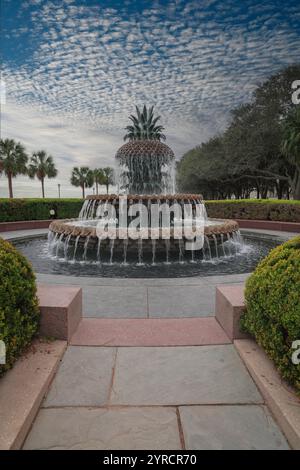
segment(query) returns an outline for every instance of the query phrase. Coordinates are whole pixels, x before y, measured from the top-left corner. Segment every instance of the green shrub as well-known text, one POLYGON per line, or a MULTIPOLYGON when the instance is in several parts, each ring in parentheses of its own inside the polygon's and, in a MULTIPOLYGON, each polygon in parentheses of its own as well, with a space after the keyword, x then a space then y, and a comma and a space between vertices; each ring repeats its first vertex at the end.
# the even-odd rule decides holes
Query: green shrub
POLYGON ((10 243, 0 239, 0 336, 0 340, 4 341, 6 348, 6 365, 0 365, 0 376, 6 370, 10 368, 22 351, 31 341, 38 328, 39 313, 38 302, 36 294, 36 288, 35 277, 30 264, 10 243))
POLYGON ((291 348, 293 341, 300 340, 300 236, 299 236, 276 248, 259 264, 254 272, 247 281, 245 294, 247 311, 241 318, 241 326, 243 330, 249 332, 264 349, 285 379, 295 386, 300 393, 300 365, 292 364, 292 355, 295 350, 291 348))
POLYGON ((72 218, 77 218, 83 203, 83 199, 0 199, 0 222, 5 222, 35 220, 44 220, 51 219, 50 210, 55 210, 55 218, 59 219, 72 218))
MULTIPOLYGON (((252 219, 293 222, 300 222, 300 201, 274 200, 265 200, 249 199, 247 200, 222 200, 206 201, 207 210, 209 217, 216 218, 243 219, 252 219)), ((0 222, 6 222, 34 220, 44 220, 51 219, 50 210, 55 209, 55 218, 59 219, 72 218, 77 218, 83 203, 83 199, 0 199, 0 222)))
POLYGON ((206 206, 209 217, 216 218, 240 219, 259 220, 281 221, 288 222, 300 222, 300 201, 278 200, 265 200, 250 199, 244 200, 206 201, 206 206))

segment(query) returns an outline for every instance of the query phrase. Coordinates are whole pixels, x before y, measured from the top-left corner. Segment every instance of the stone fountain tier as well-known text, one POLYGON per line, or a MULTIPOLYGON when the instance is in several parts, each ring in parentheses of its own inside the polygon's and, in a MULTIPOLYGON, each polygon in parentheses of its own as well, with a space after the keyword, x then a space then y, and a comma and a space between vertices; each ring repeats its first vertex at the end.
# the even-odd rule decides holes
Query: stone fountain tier
POLYGON ((144 139, 146 140, 136 140, 130 141, 122 145, 118 150, 115 157, 118 160, 128 162, 128 158, 158 159, 162 158, 164 162, 175 160, 175 156, 173 150, 167 145, 158 140, 144 139))
MULTIPOLYGON (((76 244, 83 245, 88 241, 89 247, 97 247, 99 239, 96 227, 98 220, 93 220, 69 219, 67 220, 61 220, 53 221, 50 225, 49 230, 63 241, 67 239, 69 245, 76 244)), ((238 223, 232 220, 209 219, 204 228, 205 241, 212 245, 221 244, 229 238, 232 238, 234 234, 238 233, 239 229, 238 223)), ((126 230, 122 229, 117 229, 114 241, 114 250, 118 252, 118 249, 123 250, 124 246, 124 239, 127 240, 128 250, 135 250, 140 239, 142 239, 143 247, 143 251, 152 251, 152 242, 150 230, 146 229, 141 230, 139 239, 127 239, 126 235, 126 230)), ((156 251, 164 250, 167 242, 170 252, 177 251, 181 243, 188 241, 186 238, 178 239, 174 237, 174 230, 172 227, 170 230, 159 228, 159 235, 156 241, 156 251)), ((103 248, 112 244, 110 238, 104 238, 101 243, 103 248)))

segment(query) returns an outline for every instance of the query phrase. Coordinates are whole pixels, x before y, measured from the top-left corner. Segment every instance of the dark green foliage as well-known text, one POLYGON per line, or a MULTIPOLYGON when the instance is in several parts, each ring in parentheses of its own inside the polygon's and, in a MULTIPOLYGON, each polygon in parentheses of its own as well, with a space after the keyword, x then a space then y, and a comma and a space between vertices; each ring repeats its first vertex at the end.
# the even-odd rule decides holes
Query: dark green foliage
POLYGON ((36 220, 44 220, 51 219, 50 210, 55 210, 55 218, 59 219, 72 218, 77 218, 82 206, 82 199, 0 199, 0 222, 36 220))
POLYGON ((247 310, 241 319, 242 330, 249 332, 264 349, 268 355, 274 362, 283 377, 295 387, 300 393, 300 365, 293 364, 292 356, 295 351, 292 347, 292 343, 300 339, 300 236, 274 249, 258 266, 247 282, 245 294, 247 310))
POLYGON ((207 201, 205 202, 208 214, 209 217, 214 218, 239 219, 259 220, 263 220, 293 222, 300 222, 300 201, 286 200, 265 200, 249 199, 247 200, 223 200, 207 201))
POLYGON ((0 365, 0 375, 10 368, 21 353, 25 347, 29 345, 38 328, 39 314, 38 302, 36 294, 36 287, 35 276, 29 262, 9 243, 1 239, 0 241, 0 340, 4 341, 6 348, 6 365, 0 365))
POLYGON ((125 130, 127 132, 123 139, 131 141, 136 140, 166 140, 166 136, 162 132, 164 129, 164 127, 156 124, 160 120, 160 116, 154 117, 154 107, 147 108, 144 104, 142 112, 136 105, 136 116, 130 114, 129 118, 133 124, 126 126, 125 130))
MULTIPOLYGON (((247 200, 223 200, 205 201, 209 217, 216 218, 226 218, 251 219, 296 222, 300 222, 300 201, 264 200, 249 199, 247 200)), ((82 206, 82 199, 0 199, 0 222, 4 222, 30 220, 46 220, 51 218, 49 210, 54 209, 56 214, 55 218, 59 219, 72 218, 77 218, 82 206)))
POLYGON ((82 196, 84 200, 85 197, 85 189, 88 188, 92 187, 94 183, 94 172, 88 167, 74 167, 71 174, 71 178, 70 181, 73 186, 77 187, 81 187, 82 191, 82 196))
POLYGON ((206 199, 245 198, 249 198, 252 192, 256 193, 258 198, 265 198, 270 194, 275 195, 280 199, 286 198, 291 194, 294 199, 300 199, 300 165, 298 156, 299 152, 299 112, 296 105, 292 104, 292 82, 300 77, 300 64, 288 67, 272 76, 258 87, 254 92, 251 101, 240 105, 231 111, 231 119, 227 128, 223 133, 214 137, 184 154, 177 167, 177 181, 179 191, 200 192, 206 199), (285 148, 281 147, 284 139, 286 143, 285 148))

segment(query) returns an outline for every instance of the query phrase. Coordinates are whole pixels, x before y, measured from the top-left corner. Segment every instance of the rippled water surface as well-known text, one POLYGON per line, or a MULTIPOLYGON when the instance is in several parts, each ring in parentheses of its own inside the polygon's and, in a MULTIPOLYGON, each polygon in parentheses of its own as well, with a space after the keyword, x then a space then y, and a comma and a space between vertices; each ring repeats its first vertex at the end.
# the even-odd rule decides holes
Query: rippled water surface
MULTIPOLYGON (((49 256, 47 239, 43 238, 39 238, 31 239, 15 242, 15 246, 30 260, 36 272, 50 274, 58 274, 74 276, 111 277, 134 278, 168 278, 233 274, 239 274, 249 272, 253 270, 261 259, 267 255, 270 250, 279 244, 279 242, 271 239, 259 238, 248 236, 243 236, 244 244, 230 247, 231 251, 237 253, 233 255, 220 256, 219 259, 203 260, 202 255, 195 253, 193 261, 190 253, 185 253, 186 259, 183 263, 176 257, 170 258, 169 263, 166 263, 165 258, 161 257, 156 260, 155 264, 150 263, 138 263, 138 257, 132 259, 125 265, 117 261, 101 263, 91 260, 92 252, 85 263, 83 260, 74 262, 66 261, 63 256, 49 256)), ((230 250, 225 249, 225 253, 229 253, 230 250)))

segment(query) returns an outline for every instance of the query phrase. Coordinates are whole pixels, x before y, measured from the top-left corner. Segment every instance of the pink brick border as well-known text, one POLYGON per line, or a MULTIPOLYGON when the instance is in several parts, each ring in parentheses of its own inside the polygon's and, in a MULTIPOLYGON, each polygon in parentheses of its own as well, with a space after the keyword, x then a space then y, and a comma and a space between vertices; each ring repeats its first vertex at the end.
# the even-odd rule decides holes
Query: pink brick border
POLYGON ((1 222, 0 225, 0 233, 3 232, 22 230, 37 229, 41 229, 48 228, 52 220, 34 220, 30 221, 26 221, 6 222, 1 222))
MULTIPOLYGON (((300 223, 288 222, 275 221, 261 220, 239 219, 233 219, 238 222, 241 228, 265 229, 269 230, 284 231, 291 232, 300 233, 300 223)), ((33 220, 31 221, 2 222, 0 224, 0 233, 3 232, 20 230, 33 229, 37 229, 48 228, 50 224, 53 220, 33 220)))
POLYGON ((34 420, 43 399, 46 394, 67 346, 66 341, 56 341, 49 343, 34 341, 28 352, 21 356, 12 369, 7 372, 0 380, 0 450, 13 450, 20 449, 34 420))
POLYGON ((37 288, 37 292, 41 316, 40 321, 40 329, 39 331, 42 336, 47 336, 62 340, 66 340, 69 342, 77 328, 82 318, 82 288, 74 286, 44 284, 38 283, 37 288))
POLYGON ((194 346, 222 344, 230 344, 231 342, 224 331, 214 317, 204 317, 202 318, 160 319, 114 319, 92 318, 83 318, 71 340, 70 344, 77 346, 125 346, 129 347, 134 346, 142 347, 151 346, 194 346))
POLYGON ((246 309, 244 296, 245 284, 224 284, 216 286, 215 309, 215 317, 228 336, 230 340, 248 338, 250 335, 243 333, 240 329, 240 318, 246 309))
POLYGON ((242 228, 264 229, 269 230, 282 231, 300 233, 300 223, 292 222, 273 221, 261 220, 239 219, 235 219, 238 223, 241 229, 242 228))

